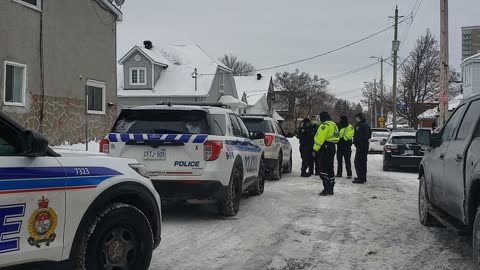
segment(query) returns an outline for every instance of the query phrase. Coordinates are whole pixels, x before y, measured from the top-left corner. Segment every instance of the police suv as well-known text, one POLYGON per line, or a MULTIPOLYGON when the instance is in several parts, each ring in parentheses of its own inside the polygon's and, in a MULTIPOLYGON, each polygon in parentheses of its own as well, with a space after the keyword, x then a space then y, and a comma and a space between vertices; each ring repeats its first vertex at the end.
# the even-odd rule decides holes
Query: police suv
POLYGON ((112 156, 134 158, 145 164, 151 180, 163 200, 188 200, 192 199, 205 200, 213 199, 217 202, 220 214, 230 216, 235 216, 239 210, 241 193, 247 191, 254 195, 260 195, 264 192, 263 161, 263 154, 261 148, 255 145, 251 136, 241 118, 232 109, 203 105, 168 105, 144 106, 122 110, 109 135, 100 144, 101 152, 108 153, 112 156))
POLYGON ((148 269, 153 250, 159 245, 161 225, 160 199, 150 180, 144 177, 146 168, 135 160, 109 157, 105 155, 90 156, 85 153, 69 153, 59 154, 48 147, 48 142, 43 136, 23 128, 0 112, 0 268, 6 267, 32 269, 38 269, 39 265, 49 264, 55 261, 69 269, 148 269))
POLYGON ((248 129, 252 132, 258 132, 263 135, 259 138, 255 140, 256 145, 262 148, 265 158, 265 166, 268 173, 269 171, 270 177, 274 180, 281 180, 283 172, 287 173, 291 173, 292 169, 292 148, 290 143, 286 137, 293 137, 293 134, 286 135, 278 122, 270 116, 264 115, 243 115, 242 117, 248 129))

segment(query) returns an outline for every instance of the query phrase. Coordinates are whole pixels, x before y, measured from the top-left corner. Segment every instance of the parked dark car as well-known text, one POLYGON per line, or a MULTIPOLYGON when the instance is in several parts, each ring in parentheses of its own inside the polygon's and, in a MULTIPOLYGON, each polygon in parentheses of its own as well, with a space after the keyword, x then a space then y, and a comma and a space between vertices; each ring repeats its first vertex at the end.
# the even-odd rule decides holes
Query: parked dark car
POLYGON ((422 149, 422 146, 417 144, 416 139, 416 134, 413 132, 392 132, 386 141, 381 144, 384 144, 383 159, 383 170, 388 171, 394 168, 419 168, 424 153, 422 149))
POLYGON ((432 226, 440 223, 459 233, 473 233, 473 257, 475 264, 475 269, 480 269, 480 213, 479 209, 480 203, 480 96, 475 96, 459 105, 438 134, 432 135, 430 130, 421 130, 417 132, 417 142, 426 146, 426 152, 419 171, 419 198, 418 202, 420 223, 426 226, 432 226))

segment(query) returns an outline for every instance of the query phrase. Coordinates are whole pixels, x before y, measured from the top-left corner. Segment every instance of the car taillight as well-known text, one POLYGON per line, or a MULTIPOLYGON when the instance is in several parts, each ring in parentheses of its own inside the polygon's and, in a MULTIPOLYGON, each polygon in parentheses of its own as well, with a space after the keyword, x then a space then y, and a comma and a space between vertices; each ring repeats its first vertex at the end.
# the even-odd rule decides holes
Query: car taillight
POLYGON ((104 153, 109 154, 109 145, 110 143, 108 139, 104 139, 100 141, 99 147, 99 151, 100 153, 104 153))
POLYGON ((272 135, 265 135, 264 140, 265 145, 267 146, 271 146, 275 139, 276 138, 272 135))
POLYGON ((215 141, 206 141, 204 144, 204 160, 209 161, 213 161, 219 158, 220 154, 223 147, 223 142, 215 141))
POLYGON ((390 151, 394 150, 398 149, 398 145, 392 144, 388 144, 390 145, 385 145, 385 148, 384 148, 386 152, 392 152, 390 151))

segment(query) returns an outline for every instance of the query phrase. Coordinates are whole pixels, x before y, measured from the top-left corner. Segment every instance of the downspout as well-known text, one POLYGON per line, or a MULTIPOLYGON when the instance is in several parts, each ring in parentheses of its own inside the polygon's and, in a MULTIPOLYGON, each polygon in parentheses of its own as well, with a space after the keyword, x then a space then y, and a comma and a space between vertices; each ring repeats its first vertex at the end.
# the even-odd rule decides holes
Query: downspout
POLYGON ((40 14, 40 45, 39 43, 40 51, 40 74, 41 86, 40 84, 41 89, 40 106, 39 127, 39 133, 43 133, 44 112, 45 96, 45 89, 44 68, 44 55, 43 48, 44 46, 43 41, 44 43, 43 34, 43 17, 45 10, 45 6, 42 6, 42 13, 41 11, 40 14))

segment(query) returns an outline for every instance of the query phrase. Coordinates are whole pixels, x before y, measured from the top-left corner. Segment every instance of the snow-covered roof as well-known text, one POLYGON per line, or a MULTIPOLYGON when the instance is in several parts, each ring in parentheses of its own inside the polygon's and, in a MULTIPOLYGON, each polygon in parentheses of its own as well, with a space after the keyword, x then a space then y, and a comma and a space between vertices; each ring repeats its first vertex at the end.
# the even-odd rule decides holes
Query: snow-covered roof
POLYGON ((455 110, 462 101, 463 103, 463 94, 460 94, 457 96, 449 102, 448 109, 451 110, 455 110))
POLYGON ((241 98, 245 92, 247 99, 247 103, 250 105, 255 105, 262 97, 267 95, 270 87, 271 76, 263 76, 259 81, 257 76, 234 76, 238 94, 241 98))
POLYGON ((123 17, 123 13, 121 12, 119 8, 118 8, 114 5, 113 5, 112 1, 106 0, 101 0, 104 5, 113 13, 118 21, 122 21, 123 17))
POLYGON ((281 121, 285 121, 285 119, 281 116, 280 116, 276 110, 275 112, 274 110, 273 115, 272 117, 278 121, 281 122, 281 121))
MULTIPOLYGON (((430 109, 421 114, 418 118, 421 119, 434 119, 439 116, 439 110, 437 106, 436 108, 430 109)), ((448 110, 451 111, 456 109, 461 102, 463 102, 463 94, 459 94, 454 98, 449 101, 448 110)))
POLYGON ((247 107, 247 104, 236 98, 232 96, 228 95, 224 95, 222 96, 221 96, 218 102, 229 106, 233 108, 243 108, 247 107))
MULTIPOLYGON (((232 71, 209 56, 197 45, 184 45, 162 46, 153 44, 152 50, 139 48, 151 58, 160 63, 164 62, 168 62, 168 67, 163 70, 160 77, 152 90, 124 90, 123 83, 119 86, 118 92, 118 96, 123 97, 138 97, 161 96, 175 97, 188 96, 204 96, 208 94, 211 88, 217 69, 228 73, 232 71), (197 68, 197 89, 195 89, 195 79, 192 75, 197 68)), ((121 63, 125 56, 118 62, 121 63)), ((124 74, 122 70, 119 74, 124 74)))

